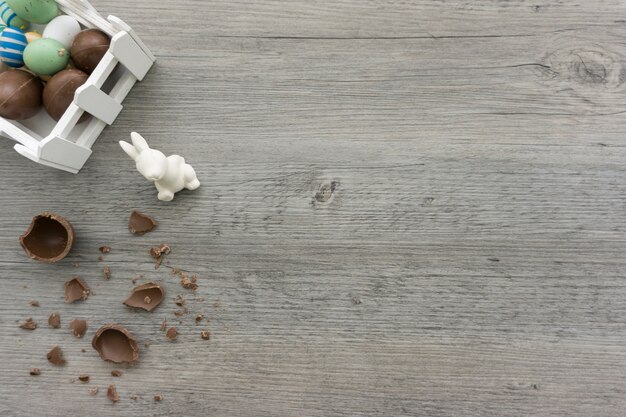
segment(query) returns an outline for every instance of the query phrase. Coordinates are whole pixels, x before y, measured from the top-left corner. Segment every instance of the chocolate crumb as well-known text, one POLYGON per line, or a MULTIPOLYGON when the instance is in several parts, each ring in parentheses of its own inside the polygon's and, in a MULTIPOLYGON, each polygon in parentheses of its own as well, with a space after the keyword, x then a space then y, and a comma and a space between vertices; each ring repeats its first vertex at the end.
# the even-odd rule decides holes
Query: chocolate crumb
POLYGON ((165 331, 167 327, 167 322, 166 318, 164 318, 160 326, 160 331, 165 331))
POLYGON ((97 386, 91 387, 88 391, 90 395, 95 396, 97 395, 99 391, 99 387, 97 386))
POLYGON ((137 235, 142 235, 151 231, 155 228, 158 224, 155 219, 145 214, 139 212, 134 209, 131 213, 128 224, 128 228, 131 233, 137 235))
POLYGON ((119 402, 120 398, 117 392, 116 387, 114 384, 110 384, 107 390, 107 398, 114 403, 119 402))
POLYGON ((202 339, 206 340, 210 340, 210 332, 208 331, 202 331, 201 334, 202 339))
POLYGON ((86 351, 85 347, 84 349, 83 347, 81 350, 82 353, 85 353, 86 351))
POLYGON ((120 377, 122 376, 122 372, 118 370, 114 370, 110 372, 113 377, 120 377))
POLYGON ((188 314, 188 310, 185 306, 185 308, 183 308, 174 312, 174 315, 179 318, 187 314, 188 314))
POLYGON ((160 394, 158 394, 154 396, 154 401, 157 402, 161 402, 163 400, 163 396, 160 394))
POLYGON ((33 307, 40 307, 40 303, 36 300, 32 300, 28 302, 30 303, 29 304, 33 307))
POLYGON ((98 256, 97 260, 100 262, 102 262, 104 259, 104 257, 102 256, 98 256))
POLYGON ((72 329, 73 335, 77 338, 82 338, 86 333, 88 328, 88 324, 86 320, 80 319, 75 319, 70 322, 70 328, 72 329))
POLYGON ((104 266, 102 270, 104 279, 106 280, 110 280, 111 276, 111 272, 110 267, 106 266, 104 266))
POLYGON ((56 346, 52 348, 52 350, 47 354, 47 358, 50 363, 54 365, 60 366, 65 364, 66 362, 63 356, 63 352, 59 346, 56 346))
POLYGON ((58 312, 54 312, 49 316, 48 321, 49 326, 53 328, 57 329, 61 327, 60 315, 58 312))
POLYGON ((176 305, 181 307, 185 305, 186 301, 182 295, 177 295, 175 299, 174 298, 174 302, 176 305))
POLYGON ((86 383, 90 381, 90 376, 85 374, 80 374, 78 378, 81 382, 86 383))
POLYGON ((136 394, 132 394, 130 397, 131 400, 136 401, 138 397, 137 396, 136 394))
POLYGON ((195 318, 195 322, 198 323, 199 323, 204 319, 204 315, 200 314, 197 314, 195 318))
POLYGON ((30 371, 30 375, 33 376, 39 376, 41 374, 41 370, 38 368, 32 368, 30 371))
POLYGON ((105 245, 100 247, 99 250, 102 254, 106 254, 110 253, 111 249, 110 247, 105 245))
POLYGON ((177 339, 178 332, 176 327, 172 327, 168 329, 166 333, 166 337, 170 340, 172 340, 172 341, 177 339))
POLYGON ((73 303, 77 301, 81 300, 83 301, 87 299, 90 293, 90 290, 86 283, 79 277, 76 277, 71 280, 65 283, 65 303, 73 303))
POLYGON ((29 317, 22 323, 21 323, 19 327, 26 330, 35 330, 37 327, 37 323, 32 319, 34 318, 29 317))

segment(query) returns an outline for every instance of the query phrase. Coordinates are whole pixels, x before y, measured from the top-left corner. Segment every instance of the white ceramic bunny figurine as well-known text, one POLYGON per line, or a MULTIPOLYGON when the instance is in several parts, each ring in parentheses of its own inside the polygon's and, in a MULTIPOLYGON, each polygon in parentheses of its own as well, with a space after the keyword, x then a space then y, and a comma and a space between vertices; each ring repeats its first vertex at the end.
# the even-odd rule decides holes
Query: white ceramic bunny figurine
POLYGON ((119 143, 122 148, 136 163, 137 170, 148 180, 153 181, 158 191, 158 199, 162 201, 172 201, 176 192, 180 191, 185 188, 191 190, 197 189, 200 185, 194 170, 190 165, 186 163, 184 158, 178 155, 172 155, 167 157, 161 152, 155 149, 151 149, 143 137, 134 131, 131 135, 132 144, 121 140, 119 143))

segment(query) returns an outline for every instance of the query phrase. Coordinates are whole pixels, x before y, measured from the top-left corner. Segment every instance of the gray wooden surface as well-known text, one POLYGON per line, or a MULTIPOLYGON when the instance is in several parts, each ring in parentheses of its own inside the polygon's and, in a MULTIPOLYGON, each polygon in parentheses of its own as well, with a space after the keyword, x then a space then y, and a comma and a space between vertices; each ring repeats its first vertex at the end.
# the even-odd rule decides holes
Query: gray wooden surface
POLYGON ((204 0, 92 0, 101 13, 118 15, 131 24, 159 58, 155 69, 132 92, 118 121, 101 136, 85 169, 76 176, 34 165, 12 151, 10 141, 0 140, 0 231, 0 416, 547 416, 618 416, 626 410, 626 146, 626 2, 581 0, 562 1, 204 0), (172 204, 158 203, 153 187, 142 179, 116 144, 137 129, 162 151, 183 154, 194 166, 204 186, 196 192, 180 194, 172 204), (79 238, 71 258, 49 267, 26 259, 16 240, 33 215, 42 210, 55 210, 73 221, 79 238), (125 324, 142 342, 141 362, 116 379, 89 344, 96 327, 112 320, 125 324), (191 315, 175 321, 173 296, 186 293, 164 266, 156 272, 146 249, 163 241, 171 245, 170 265, 198 273, 203 301, 190 302, 190 312, 203 312, 211 322, 196 326, 191 315), (139 275, 164 283, 169 299, 152 314, 129 311, 121 303, 132 286, 131 277, 139 275), (125 222, 133 207, 154 215, 161 223, 157 231, 141 238, 128 235, 125 222), (80 274, 95 291, 85 304, 63 304, 63 281, 80 274), (61 369, 46 364, 45 354, 54 344, 61 344, 69 363, 61 369), (89 318, 90 329, 84 341, 74 339, 67 326, 74 317, 89 318), (168 342, 158 329, 163 317, 179 325, 179 342, 168 342), (63 329, 49 330, 45 320, 52 311, 61 311, 63 329), (103 395, 109 383, 116 383, 122 400, 114 406, 103 395), (19 321, 32 315, 41 326, 31 333, 18 328, 19 321), (96 261, 103 243, 114 248, 103 263, 96 261), (100 277, 103 264, 111 267, 113 278, 107 283, 100 277), (90 385, 74 381, 79 374, 91 374, 90 385), (203 328, 211 331, 211 342, 199 339, 203 328), (28 376, 33 366, 43 368, 41 377, 28 376), (101 394, 92 398, 86 391, 97 384, 101 394))

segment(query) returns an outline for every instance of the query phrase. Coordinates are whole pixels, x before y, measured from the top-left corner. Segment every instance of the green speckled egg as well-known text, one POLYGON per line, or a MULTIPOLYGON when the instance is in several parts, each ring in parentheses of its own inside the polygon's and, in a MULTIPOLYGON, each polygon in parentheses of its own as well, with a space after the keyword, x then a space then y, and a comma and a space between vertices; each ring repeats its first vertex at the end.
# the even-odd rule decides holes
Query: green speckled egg
POLYGON ((46 24, 58 15, 58 7, 55 0, 5 0, 13 12, 19 17, 31 23, 46 24))
POLYGON ((29 43, 24 51, 24 62, 28 68, 39 75, 53 75, 62 70, 67 66, 69 59, 69 53, 61 43, 53 39, 46 38, 42 38, 29 43))

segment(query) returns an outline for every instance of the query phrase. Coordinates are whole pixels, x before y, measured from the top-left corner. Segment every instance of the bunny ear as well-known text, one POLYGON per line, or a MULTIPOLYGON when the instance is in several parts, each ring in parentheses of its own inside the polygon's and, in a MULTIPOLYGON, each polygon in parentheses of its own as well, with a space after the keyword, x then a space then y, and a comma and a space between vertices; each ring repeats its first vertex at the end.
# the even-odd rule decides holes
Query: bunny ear
POLYGON ((134 146, 139 153, 140 153, 144 150, 150 149, 149 148, 149 146, 143 137, 139 134, 135 132, 131 132, 131 139, 134 146))
POLYGON ((127 142, 123 141, 119 141, 119 143, 123 150, 134 160, 136 160, 139 155, 139 154, 134 146, 127 142))

